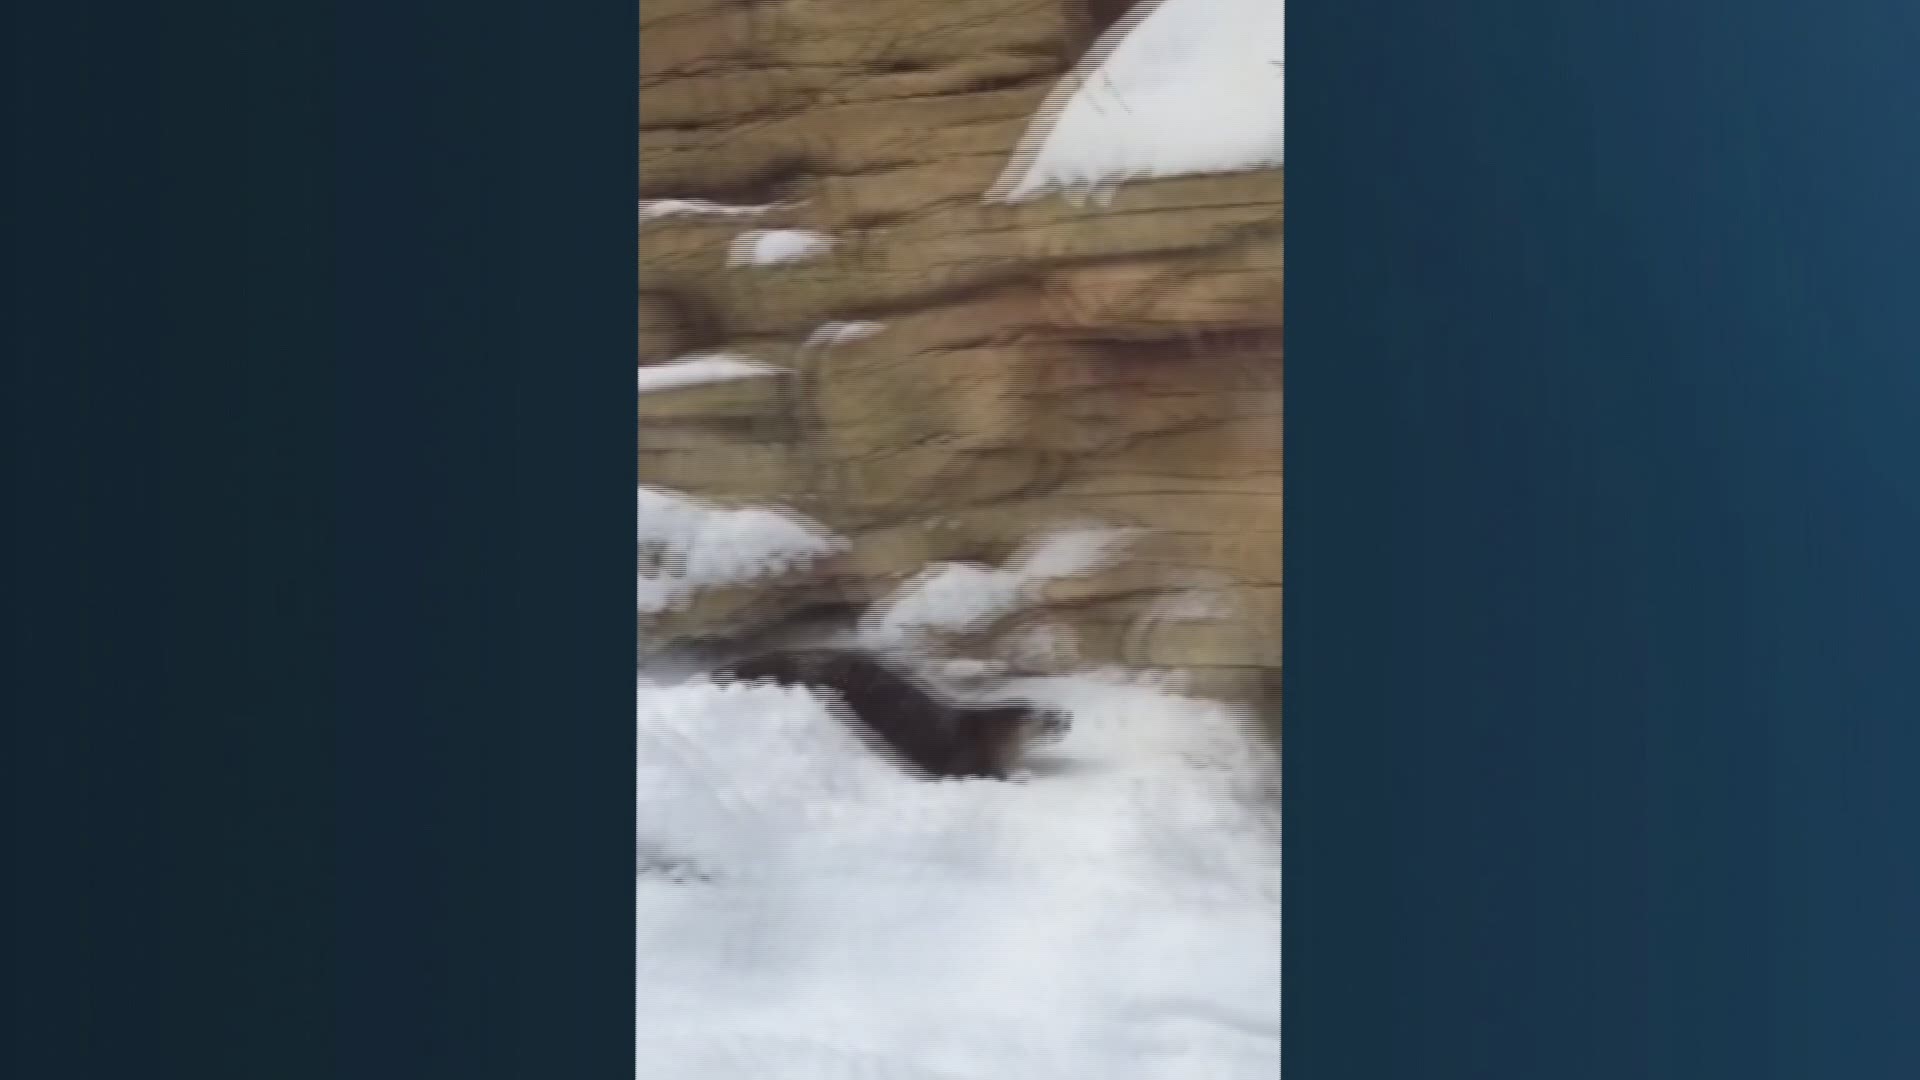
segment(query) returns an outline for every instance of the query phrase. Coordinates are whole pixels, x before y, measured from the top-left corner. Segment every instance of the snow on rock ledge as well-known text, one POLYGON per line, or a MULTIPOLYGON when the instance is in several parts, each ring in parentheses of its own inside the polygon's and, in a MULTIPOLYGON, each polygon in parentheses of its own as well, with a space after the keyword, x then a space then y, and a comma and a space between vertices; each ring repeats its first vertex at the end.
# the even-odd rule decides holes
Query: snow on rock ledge
POLYGON ((807 349, 861 341, 883 331, 886 324, 869 321, 830 321, 816 328, 806 339, 802 348, 807 349))
POLYGON ((791 511, 773 507, 723 508, 680 493, 642 487, 638 491, 638 536, 641 565, 638 581, 638 606, 640 613, 655 614, 683 606, 702 589, 739 584, 801 568, 844 549, 845 542, 822 526, 791 511))
POLYGON ((729 205, 698 199, 654 199, 639 201, 639 221, 644 222, 673 217, 729 217, 756 216, 791 208, 791 204, 729 205))
POLYGON ((779 373, 782 370, 736 353, 718 352, 692 355, 664 363, 643 366, 638 369, 638 392, 642 394, 779 373))
POLYGON ((1036 600, 1038 589, 1051 581, 1092 573, 1111 563, 1124 545, 1140 536, 1140 530, 1086 526, 1063 529, 1046 535, 1015 556, 1006 569, 970 563, 937 563, 909 580, 875 608, 862 630, 862 638, 871 646, 884 647, 922 640, 927 634, 974 632, 1036 600))
POLYGON ((1282 165, 1284 157, 1284 3, 1280 0, 1144 0, 1137 12, 1115 26, 1075 72, 1061 82, 1035 119, 1009 167, 988 194, 989 201, 1023 202, 1061 189, 1074 196, 1109 191, 1122 180, 1238 171, 1282 165))
POLYGON ((804 261, 824 254, 837 243, 833 238, 815 231, 800 229, 780 229, 776 230, 751 230, 734 239, 729 251, 729 266, 765 266, 804 261))

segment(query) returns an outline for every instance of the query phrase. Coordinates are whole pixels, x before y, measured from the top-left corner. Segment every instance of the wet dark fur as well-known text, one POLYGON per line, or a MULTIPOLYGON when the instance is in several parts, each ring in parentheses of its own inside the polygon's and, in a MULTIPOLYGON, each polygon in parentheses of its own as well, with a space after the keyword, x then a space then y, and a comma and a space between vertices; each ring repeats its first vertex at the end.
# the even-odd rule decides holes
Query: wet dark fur
POLYGON ((1004 779, 1027 745, 1036 738, 1063 732, 1068 724, 1063 714, 1024 703, 971 704, 943 700, 929 688, 872 654, 846 648, 773 651, 719 668, 715 676, 746 682, 763 680, 830 690, 843 707, 843 718, 875 733, 906 762, 935 777, 984 777, 1004 779))

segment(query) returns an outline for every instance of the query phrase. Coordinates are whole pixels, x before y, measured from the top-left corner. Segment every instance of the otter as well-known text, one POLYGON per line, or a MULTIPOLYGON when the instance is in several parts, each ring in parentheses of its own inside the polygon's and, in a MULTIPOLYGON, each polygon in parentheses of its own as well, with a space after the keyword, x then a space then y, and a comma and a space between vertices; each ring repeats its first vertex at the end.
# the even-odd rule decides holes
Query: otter
POLYGON ((874 654, 853 648, 783 650, 764 653, 718 668, 713 676, 741 682, 769 681, 831 691, 841 720, 879 736, 894 761, 933 778, 986 778, 1003 780, 1032 743, 1065 735, 1071 722, 1067 713, 1025 702, 967 703, 944 700, 930 688, 874 654))

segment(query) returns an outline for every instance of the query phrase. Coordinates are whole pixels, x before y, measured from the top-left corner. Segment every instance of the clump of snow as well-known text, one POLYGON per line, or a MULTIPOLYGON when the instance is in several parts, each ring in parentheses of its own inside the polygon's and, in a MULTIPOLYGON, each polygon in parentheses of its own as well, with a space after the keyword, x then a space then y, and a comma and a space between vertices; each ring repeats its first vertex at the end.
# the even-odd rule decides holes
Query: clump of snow
POLYGON ((1111 192, 1112 186, 1127 179, 1238 171, 1284 164, 1284 4, 1279 0, 1165 0, 1141 4, 1145 14, 1117 25, 1079 68, 1062 81, 1035 119, 1009 167, 989 194, 989 198, 1018 202, 1061 189, 1075 196, 1111 192))
POLYGON ((766 507, 724 508, 684 494, 643 487, 638 492, 638 533, 640 566, 638 598, 640 612, 653 615, 685 602, 701 589, 744 582, 796 569, 844 549, 845 542, 818 524, 785 509, 766 507))
POLYGON ((1028 594, 1029 581, 1016 572, 974 563, 938 563, 907 581, 877 608, 878 617, 872 621, 868 639, 874 644, 901 642, 932 630, 964 632, 984 627, 998 618, 1017 610, 1028 594))
POLYGON ((813 348, 821 346, 855 342, 874 336, 885 329, 885 324, 868 321, 833 321, 824 324, 814 330, 805 341, 803 348, 813 348))
POLYGON ((729 249, 729 266, 753 265, 758 266, 796 262, 820 256, 832 248, 838 241, 822 233, 801 229, 780 229, 776 230, 753 230, 736 237, 729 249))
POLYGON ((790 204, 731 205, 697 199, 657 199, 653 200, 641 200, 639 204, 639 218, 641 222, 676 216, 756 216, 779 210, 790 208, 790 204))
POLYGON ((782 370, 736 353, 715 352, 688 356, 663 363, 643 366, 638 369, 638 392, 643 394, 694 385, 726 381, 777 373, 782 370))
POLYGON ((1009 676, 1009 667, 1005 662, 957 657, 941 657, 929 656, 919 660, 916 665, 931 681, 963 698, 988 696, 1004 684, 1009 676))
POLYGON ((930 632, 963 633, 980 629, 1034 601, 1038 590, 1050 581, 1090 573, 1112 562, 1121 546, 1135 538, 1141 530, 1081 527, 1061 530, 1044 537, 1016 556, 1005 569, 974 563, 939 563, 911 578, 876 607, 861 630, 864 640, 877 647, 913 642, 930 632))
POLYGON ((1073 712, 1073 731, 1035 758, 1025 783, 915 781, 861 745, 808 690, 717 684, 698 678, 675 686, 641 685, 638 696, 637 1065, 641 1076, 834 1078, 858 1076, 970 1080, 1155 1080, 1166 1077, 1265 1080, 1277 1075, 1280 1049, 1281 882, 1276 758, 1229 708, 1139 688, 1077 679, 1022 680, 1020 694, 1073 712))
POLYGON ((1139 537, 1143 530, 1093 527, 1080 527, 1056 531, 1043 537, 1020 552, 1013 560, 1015 571, 1026 579, 1041 582, 1091 573, 1111 564, 1121 547, 1139 537))

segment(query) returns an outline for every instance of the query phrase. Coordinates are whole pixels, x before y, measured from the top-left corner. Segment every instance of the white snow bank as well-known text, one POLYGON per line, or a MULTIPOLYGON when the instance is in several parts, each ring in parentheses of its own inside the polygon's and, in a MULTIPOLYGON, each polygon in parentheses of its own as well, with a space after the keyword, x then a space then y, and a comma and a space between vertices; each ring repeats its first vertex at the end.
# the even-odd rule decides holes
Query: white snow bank
POLYGON ((1031 125, 1014 159, 987 197, 1011 202, 1034 198, 1059 188, 1074 196, 1103 192, 1125 179, 1236 171, 1284 164, 1284 2, 1276 0, 1147 0, 1132 15, 1114 28, 1082 65, 1059 84, 1031 125))
POLYGON ((1053 580, 1089 573, 1108 564, 1116 556, 1118 548, 1139 534, 1137 529, 1073 528, 1049 534, 1017 555, 1005 569, 973 563, 936 563, 907 581, 876 607, 862 629, 862 638, 875 647, 911 642, 930 631, 965 632, 980 629, 1035 599, 1036 590, 1053 580))
POLYGON ((672 216, 756 216, 778 210, 790 209, 792 204, 733 205, 723 204, 697 199, 657 199, 639 201, 639 220, 643 222, 672 216))
POLYGON ((638 369, 638 392, 642 394, 707 383, 720 382, 776 373, 782 370, 736 353, 717 352, 692 355, 663 363, 643 366, 638 369))
POLYGON ((736 237, 729 249, 729 266, 753 265, 758 266, 804 261, 823 254, 838 242, 833 238, 815 231, 800 229, 780 229, 776 230, 753 230, 736 237))
POLYGON ((1160 1080, 1165 1077, 1270 1080, 1279 1069, 1281 919, 1276 760, 1229 709, 1138 688, 1073 679, 1025 680, 1023 695, 1073 710, 1076 724, 1064 741, 1036 756, 1027 783, 916 782, 860 745, 807 690, 718 685, 699 679, 677 686, 642 685, 638 694, 637 1075, 835 1080, 852 1076, 952 1080, 1160 1080))
POLYGON ((638 491, 638 536, 641 564, 637 602, 642 613, 654 614, 684 602, 702 588, 743 582, 794 569, 843 549, 846 543, 822 526, 791 511, 772 507, 724 508, 679 493, 643 487, 638 491))

